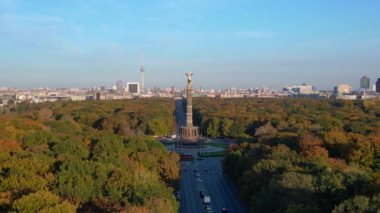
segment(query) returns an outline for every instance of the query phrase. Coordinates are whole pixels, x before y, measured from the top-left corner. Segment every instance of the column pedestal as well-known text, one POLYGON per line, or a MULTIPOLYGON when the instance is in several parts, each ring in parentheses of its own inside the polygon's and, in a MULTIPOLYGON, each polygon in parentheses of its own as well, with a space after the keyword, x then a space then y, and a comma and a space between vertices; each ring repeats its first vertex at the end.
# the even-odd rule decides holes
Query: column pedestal
POLYGON ((181 127, 180 129, 181 137, 181 141, 184 143, 198 143, 199 141, 199 127, 181 127))

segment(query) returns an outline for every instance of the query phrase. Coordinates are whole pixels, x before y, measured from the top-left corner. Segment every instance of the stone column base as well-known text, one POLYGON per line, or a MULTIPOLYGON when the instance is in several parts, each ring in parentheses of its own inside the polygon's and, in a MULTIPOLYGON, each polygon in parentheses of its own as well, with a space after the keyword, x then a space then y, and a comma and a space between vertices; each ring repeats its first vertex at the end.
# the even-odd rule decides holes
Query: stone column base
POLYGON ((198 143, 200 140, 199 131, 199 127, 181 127, 180 130, 181 138, 181 142, 186 143, 198 143))

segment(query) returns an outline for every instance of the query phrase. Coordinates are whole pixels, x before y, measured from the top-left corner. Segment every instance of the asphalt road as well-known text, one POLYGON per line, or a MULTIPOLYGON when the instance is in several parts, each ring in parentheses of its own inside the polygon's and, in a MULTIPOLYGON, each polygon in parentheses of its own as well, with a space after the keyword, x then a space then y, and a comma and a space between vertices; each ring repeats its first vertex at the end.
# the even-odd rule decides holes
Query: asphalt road
MULTIPOLYGON (((230 213, 243 213, 248 211, 246 209, 242 204, 239 199, 236 187, 234 185, 224 173, 223 174, 221 163, 222 158, 218 157, 213 158, 203 158, 203 160, 197 160, 189 162, 181 162, 181 169, 180 192, 181 197, 180 204, 181 204, 180 211, 182 213, 200 213, 205 212, 203 201, 200 196, 200 190, 203 190, 205 195, 211 197, 211 207, 215 213, 220 212, 222 208, 227 208, 230 213), (199 171, 201 182, 197 182, 194 171, 195 169, 199 171)), ((185 110, 182 104, 182 100, 176 100, 176 106, 177 122, 179 127, 185 124, 185 110)), ((194 150, 188 149, 190 150, 180 150, 186 154, 191 154, 195 157, 199 150, 195 149, 194 150)))
POLYGON ((239 200, 236 188, 226 175, 222 172, 221 163, 221 158, 204 158, 204 160, 197 160, 194 162, 181 162, 181 184, 180 188, 181 198, 181 204, 180 213, 192 213, 205 212, 203 203, 199 193, 202 189, 205 194, 211 197, 211 205, 210 205, 214 212, 221 212, 221 208, 226 208, 233 213, 242 213, 247 212, 239 200), (195 177, 194 168, 200 173, 200 178, 203 182, 196 182, 195 177))
POLYGON ((199 194, 199 190, 197 182, 195 180, 193 170, 194 167, 192 162, 182 162, 181 165, 181 173, 180 190, 181 198, 180 205, 181 203, 180 212, 183 213, 193 213, 204 212, 201 199, 200 200, 199 194))
POLYGON ((176 109, 177 125, 179 127, 184 126, 186 123, 186 115, 185 108, 183 104, 184 104, 184 100, 176 100, 176 109))
POLYGON ((211 206, 215 212, 220 212, 222 208, 227 208, 231 212, 242 213, 246 211, 242 205, 239 200, 238 193, 236 188, 226 175, 223 173, 221 165, 221 158, 204 158, 204 160, 195 162, 195 165, 201 174, 201 178, 204 182, 200 184, 204 190, 206 195, 210 195, 212 202, 211 206))

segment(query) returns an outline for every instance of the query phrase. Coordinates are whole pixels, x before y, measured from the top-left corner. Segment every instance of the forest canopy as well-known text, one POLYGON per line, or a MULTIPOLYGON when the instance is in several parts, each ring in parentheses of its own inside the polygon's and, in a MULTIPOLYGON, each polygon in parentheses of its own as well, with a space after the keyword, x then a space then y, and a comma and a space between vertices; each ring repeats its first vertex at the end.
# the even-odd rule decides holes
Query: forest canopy
POLYGON ((231 145, 223 161, 224 170, 239 188, 242 199, 249 205, 251 212, 377 212, 380 208, 380 102, 371 100, 359 101, 351 101, 304 99, 214 99, 202 98, 194 100, 195 119, 204 135, 212 138, 223 137, 235 138, 239 141, 239 145, 231 145))
MULTIPOLYGON (((175 133, 175 102, 170 99, 138 99, 125 101, 109 101, 63 102, 36 104, 22 104, 0 115, 0 211, 27 211, 50 212, 58 209, 64 212, 86 211, 163 212, 178 212, 178 205, 172 193, 178 182, 180 168, 177 154, 168 152, 164 146, 152 137, 169 135, 175 133)), ((194 120, 203 134, 211 138, 235 138, 238 143, 229 147, 223 161, 223 169, 238 187, 241 196, 253 212, 376 212, 380 207, 380 101, 354 101, 298 99, 222 99, 198 98, 194 100, 194 120)))
POLYGON ((0 211, 37 212, 74 212, 78 211, 93 212, 103 211, 146 212, 177 212, 178 204, 173 195, 179 176, 179 162, 177 154, 168 152, 164 146, 151 136, 170 135, 175 129, 175 121, 173 115, 175 109, 174 101, 170 99, 138 99, 123 101, 109 101, 63 102, 36 104, 21 104, 14 109, 3 113, 0 117, 0 211))

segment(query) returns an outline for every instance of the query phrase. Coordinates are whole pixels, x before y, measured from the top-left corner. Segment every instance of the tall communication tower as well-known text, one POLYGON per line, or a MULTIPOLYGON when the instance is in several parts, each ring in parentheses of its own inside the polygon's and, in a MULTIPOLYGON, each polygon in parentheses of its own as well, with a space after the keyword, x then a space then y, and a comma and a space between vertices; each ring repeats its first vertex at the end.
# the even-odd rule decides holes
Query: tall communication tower
POLYGON ((142 65, 140 70, 141 72, 141 89, 140 87, 141 92, 144 92, 144 74, 145 70, 143 65, 142 65))

